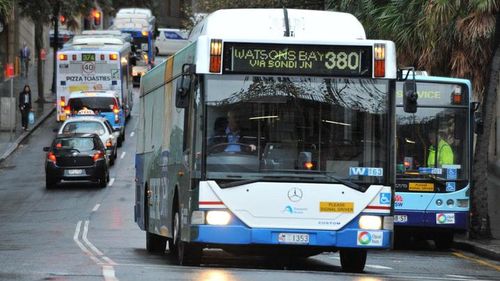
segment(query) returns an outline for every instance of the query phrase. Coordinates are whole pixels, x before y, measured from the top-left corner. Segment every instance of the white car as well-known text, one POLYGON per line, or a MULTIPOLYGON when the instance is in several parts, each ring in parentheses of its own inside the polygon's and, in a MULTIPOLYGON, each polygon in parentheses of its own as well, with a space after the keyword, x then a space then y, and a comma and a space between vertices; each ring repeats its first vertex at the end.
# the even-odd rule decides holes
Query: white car
POLYGON ((171 55, 175 53, 186 46, 189 42, 188 40, 188 36, 187 32, 179 29, 163 28, 158 28, 159 34, 155 41, 155 46, 157 47, 159 55, 171 55))
POLYGON ((66 120, 59 129, 58 132, 59 134, 70 133, 96 133, 100 138, 106 148, 106 153, 110 161, 110 165, 113 165, 117 157, 117 142, 120 132, 114 131, 111 125, 107 119, 103 117, 95 116, 87 116, 83 115, 81 116, 71 117, 66 120))

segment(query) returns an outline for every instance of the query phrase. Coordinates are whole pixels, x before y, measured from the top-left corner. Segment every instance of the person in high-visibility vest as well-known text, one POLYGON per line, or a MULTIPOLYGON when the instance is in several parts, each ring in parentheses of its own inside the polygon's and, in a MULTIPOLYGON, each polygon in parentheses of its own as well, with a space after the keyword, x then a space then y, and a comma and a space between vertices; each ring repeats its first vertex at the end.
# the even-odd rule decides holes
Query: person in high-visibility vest
POLYGON ((431 144, 428 157, 427 164, 428 167, 432 167, 436 166, 435 162, 437 158, 437 166, 439 167, 446 165, 450 165, 454 164, 454 154, 451 145, 447 142, 446 142, 441 134, 436 135, 435 131, 434 132, 429 133, 429 140, 431 144), (438 146, 437 157, 436 154, 436 140, 438 143, 437 148, 438 146))

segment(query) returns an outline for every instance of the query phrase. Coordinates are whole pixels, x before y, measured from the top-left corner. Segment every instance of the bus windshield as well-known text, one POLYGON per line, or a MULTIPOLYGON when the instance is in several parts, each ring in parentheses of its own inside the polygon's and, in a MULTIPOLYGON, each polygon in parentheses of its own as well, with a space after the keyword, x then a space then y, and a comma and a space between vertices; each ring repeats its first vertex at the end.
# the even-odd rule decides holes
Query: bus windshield
POLYGON ((468 106, 467 90, 464 86, 455 84, 428 83, 418 82, 417 87, 419 96, 418 101, 418 108, 416 113, 406 113, 401 106, 402 102, 401 97, 402 85, 398 83, 397 88, 397 148, 397 178, 426 178, 431 177, 448 181, 468 179, 468 153, 469 137, 468 106), (454 102, 453 97, 454 93, 460 93, 461 97, 459 101, 454 102))
POLYGON ((389 128, 389 82, 385 80, 337 78, 226 75, 224 76, 208 76, 206 83, 206 101, 207 123, 206 171, 209 178, 239 177, 248 179, 272 176, 305 177, 308 181, 312 178, 328 182, 334 182, 335 178, 361 183, 382 183, 387 179, 389 159, 387 155, 389 128))

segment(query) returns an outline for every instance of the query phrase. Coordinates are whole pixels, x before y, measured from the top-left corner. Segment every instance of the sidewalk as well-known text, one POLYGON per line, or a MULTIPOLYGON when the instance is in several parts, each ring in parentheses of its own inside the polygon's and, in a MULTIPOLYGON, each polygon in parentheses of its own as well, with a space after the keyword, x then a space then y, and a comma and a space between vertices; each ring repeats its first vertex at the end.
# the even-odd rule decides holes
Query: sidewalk
MULTIPOLYGON (((24 77, 18 76, 14 78, 14 87, 13 97, 15 97, 16 103, 15 109, 16 111, 16 125, 13 132, 9 130, 0 130, 0 162, 9 156, 25 138, 29 136, 33 130, 35 130, 53 111, 55 107, 55 97, 50 91, 52 80, 52 52, 47 53, 47 59, 44 64, 44 93, 45 103, 36 102, 38 98, 37 72, 36 61, 31 64, 27 79, 24 77), (22 130, 21 125, 21 115, 17 105, 19 94, 27 83, 30 86, 32 94, 32 106, 35 116, 35 124, 29 126, 29 131, 22 130)), ((5 97, 10 97, 10 81, 4 81, 0 83, 0 96, 5 97)))
POLYGON ((497 173, 500 171, 500 167, 496 167, 489 170, 488 177, 489 186, 488 187, 488 202, 490 218, 490 224, 492 235, 492 239, 480 240, 470 240, 465 237, 465 235, 455 237, 455 247, 462 250, 469 251, 484 257, 495 260, 500 261, 500 208, 498 203, 500 202, 500 179, 497 173))

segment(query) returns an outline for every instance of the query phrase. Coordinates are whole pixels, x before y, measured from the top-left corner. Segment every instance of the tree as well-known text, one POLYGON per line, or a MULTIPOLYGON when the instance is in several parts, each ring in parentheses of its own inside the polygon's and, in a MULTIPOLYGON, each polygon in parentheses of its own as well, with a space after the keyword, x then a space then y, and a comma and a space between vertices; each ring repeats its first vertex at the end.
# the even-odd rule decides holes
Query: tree
POLYGON ((339 10, 352 12, 367 26, 369 37, 375 37, 386 38, 395 42, 398 47, 398 61, 405 66, 410 65, 426 70, 435 75, 446 75, 471 79, 474 86, 474 92, 478 100, 482 100, 485 134, 477 139, 475 153, 473 179, 475 183, 471 196, 471 235, 478 237, 486 237, 490 236, 487 195, 487 154, 489 143, 489 136, 494 114, 494 105, 496 98, 495 88, 498 75, 498 28, 500 0, 444 1, 413 0, 405 1, 387 1, 363 0, 361 5, 353 5, 358 1, 348 0, 337 1, 327 0, 327 7, 339 10), (492 63, 492 47, 496 45, 496 54, 492 63), (495 37, 497 43, 492 45, 495 37))
POLYGON ((284 8, 282 7, 301 9, 316 9, 323 10, 325 5, 325 0, 297 0, 293 1, 279 0, 256 0, 252 1, 244 0, 203 0, 197 1, 194 7, 192 7, 189 0, 183 8, 184 20, 183 24, 185 28, 189 29, 201 19, 195 16, 194 13, 202 13, 207 14, 220 9, 245 8, 284 8))

